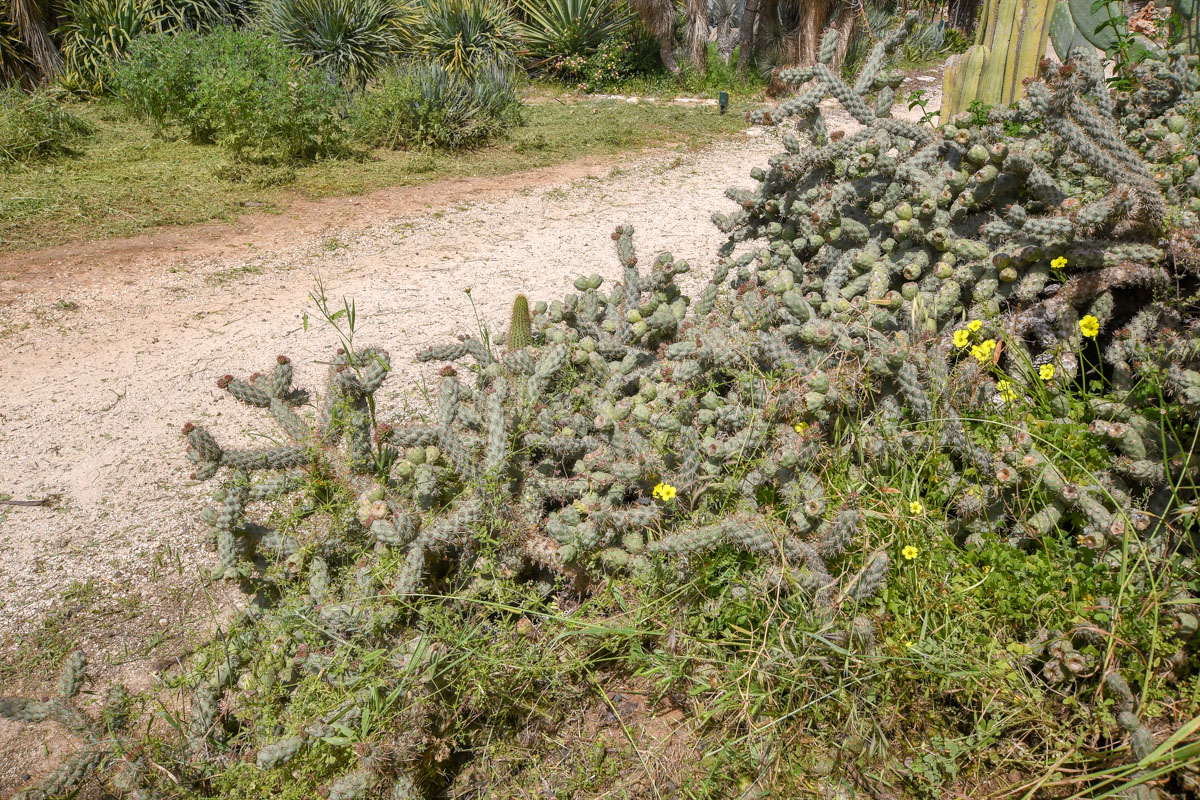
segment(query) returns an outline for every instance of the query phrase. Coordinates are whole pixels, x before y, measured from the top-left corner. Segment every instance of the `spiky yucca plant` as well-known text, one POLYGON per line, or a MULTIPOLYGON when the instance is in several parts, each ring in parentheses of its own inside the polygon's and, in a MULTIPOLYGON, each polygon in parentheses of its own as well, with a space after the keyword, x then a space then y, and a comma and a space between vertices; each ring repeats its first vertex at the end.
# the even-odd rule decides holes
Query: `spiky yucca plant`
POLYGON ((376 75, 403 46, 405 33, 411 26, 413 18, 407 6, 391 0, 267 0, 264 6, 267 23, 283 42, 301 54, 307 63, 324 68, 342 79, 359 84, 376 75))
POLYGON ((516 54, 520 44, 520 27, 504 6, 495 0, 425 0, 419 11, 419 18, 415 26, 416 52, 421 58, 437 62, 454 74, 471 79, 483 65, 491 64, 503 69, 513 69, 517 62, 516 54))
POLYGON ((383 73, 371 91, 360 94, 355 103, 353 116, 359 139, 374 146, 398 149, 414 147, 451 150, 473 147, 502 132, 517 120, 520 103, 517 97, 511 73, 491 67, 479 70, 474 79, 470 80, 451 73, 438 64, 404 64, 383 73))
POLYGON ((547 58, 556 56, 589 55, 606 39, 627 29, 634 19, 632 12, 625 6, 615 0, 521 0, 521 8, 526 18, 522 31, 524 42, 534 55, 547 58))
POLYGON ((88 91, 101 94, 106 90, 111 63, 122 55, 131 41, 142 33, 154 29, 160 18, 154 4, 148 0, 71 0, 66 7, 67 21, 55 32, 61 39, 66 69, 77 76, 79 84, 88 91))

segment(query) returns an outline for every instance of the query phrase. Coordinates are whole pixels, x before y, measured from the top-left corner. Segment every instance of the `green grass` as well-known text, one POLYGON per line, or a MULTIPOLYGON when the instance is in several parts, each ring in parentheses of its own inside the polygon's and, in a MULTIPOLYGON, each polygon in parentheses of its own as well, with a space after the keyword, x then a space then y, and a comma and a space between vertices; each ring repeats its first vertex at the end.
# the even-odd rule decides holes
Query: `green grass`
POLYGON ((598 101, 569 102, 560 95, 542 93, 524 110, 524 124, 502 141, 477 151, 453 153, 375 151, 363 159, 328 161, 281 171, 256 170, 240 182, 217 177, 233 173, 220 149, 153 137, 146 126, 120 118, 110 107, 93 104, 72 109, 96 127, 96 134, 82 149, 81 156, 3 172, 0 194, 0 254, 68 243, 143 233, 161 227, 231 219, 251 207, 281 210, 295 200, 354 195, 393 186, 414 186, 451 178, 494 176, 558 164, 582 157, 608 156, 662 146, 697 148, 743 128, 745 110, 754 104, 752 97, 738 97, 729 113, 719 116, 714 109, 598 101))

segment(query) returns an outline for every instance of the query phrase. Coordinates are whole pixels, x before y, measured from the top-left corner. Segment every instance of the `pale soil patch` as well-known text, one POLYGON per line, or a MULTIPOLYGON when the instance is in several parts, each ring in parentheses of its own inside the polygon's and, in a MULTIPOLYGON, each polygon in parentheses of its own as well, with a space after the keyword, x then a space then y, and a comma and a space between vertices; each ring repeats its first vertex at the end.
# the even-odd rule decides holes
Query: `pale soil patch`
MULTIPOLYGON (((276 218, 258 214, 231 225, 204 225, 159 235, 76 246, 0 259, 0 499, 54 499, 46 506, 0 506, 0 658, 10 657, 60 603, 64 589, 85 584, 94 604, 127 607, 130 612, 78 631, 102 686, 116 678, 146 684, 146 665, 186 646, 180 630, 226 602, 229 594, 196 579, 212 565, 196 515, 214 486, 191 481, 179 427, 188 420, 205 425, 225 444, 251 446, 276 433, 266 415, 239 404, 214 384, 219 376, 268 369, 278 353, 294 359, 298 386, 319 390, 336 336, 312 316, 309 295, 318 274, 332 297, 357 300, 361 343, 388 348, 396 371, 385 386, 382 408, 401 412, 410 401, 422 405, 420 386, 434 371, 413 366, 418 350, 477 330, 470 300, 495 336, 505 331, 509 304, 519 291, 541 300, 563 296, 581 272, 620 278, 610 235, 616 225, 633 224, 642 258, 665 249, 694 265, 685 287, 707 281, 722 235, 709 220, 713 210, 733 210, 723 191, 750 183, 747 172, 781 149, 774 135, 757 133, 687 154, 655 153, 616 167, 585 163, 476 182, 464 181, 305 204, 276 218)), ((0 795, 55 760, 54 734, 0 722, 0 795)), ((48 673, 22 675, 2 693, 54 680, 48 673)), ((854 128, 843 114, 835 127, 854 128)))

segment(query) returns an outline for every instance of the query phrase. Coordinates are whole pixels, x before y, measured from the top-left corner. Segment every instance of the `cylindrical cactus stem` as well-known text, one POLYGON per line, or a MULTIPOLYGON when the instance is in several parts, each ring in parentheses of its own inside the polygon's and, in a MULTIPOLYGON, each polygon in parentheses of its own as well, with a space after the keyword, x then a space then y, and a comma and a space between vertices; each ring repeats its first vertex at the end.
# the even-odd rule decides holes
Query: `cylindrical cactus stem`
POLYGON ((227 391, 236 399, 248 405, 261 408, 269 407, 272 397, 272 393, 268 387, 258 385, 255 381, 245 381, 235 378, 231 375, 225 375, 217 381, 217 386, 227 391))
POLYGON ((532 343, 532 328, 527 297, 523 294, 518 294, 514 300, 511 311, 507 345, 510 353, 529 347, 532 343))
POLYGON ((193 694, 187 734, 188 743, 187 748, 190 757, 194 760, 199 759, 203 754, 207 746, 209 737, 216 723, 220 691, 210 686, 203 686, 193 694))
POLYGON ((290 737, 262 747, 256 757, 256 763, 259 768, 264 770, 287 764, 304 749, 306 741, 305 737, 290 737))
POLYGON ((75 697, 81 689, 84 681, 87 664, 86 654, 81 650, 76 650, 68 655, 63 664, 56 690, 56 696, 61 699, 67 700, 75 697))
POLYGON ((323 603, 329 588, 329 574, 327 562, 319 556, 315 556, 309 564, 309 594, 315 603, 323 603))
POLYGON ((70 758, 55 769, 35 787, 28 788, 14 795, 14 800, 39 800, 72 795, 72 791, 95 769, 101 764, 108 752, 108 748, 98 745, 85 745, 70 758))

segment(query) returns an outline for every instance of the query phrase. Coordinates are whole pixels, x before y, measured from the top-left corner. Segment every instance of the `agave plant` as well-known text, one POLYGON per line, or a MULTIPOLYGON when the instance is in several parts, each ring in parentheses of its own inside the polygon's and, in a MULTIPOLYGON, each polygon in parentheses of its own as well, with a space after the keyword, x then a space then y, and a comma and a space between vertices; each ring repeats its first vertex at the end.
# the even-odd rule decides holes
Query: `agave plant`
POLYGON ((557 56, 590 55, 607 38, 624 31, 634 20, 633 12, 617 0, 521 0, 521 5, 526 21, 522 27, 522 36, 526 45, 535 56, 546 58, 557 56))
POLYGON ((498 0, 425 0, 421 7, 419 17, 415 27, 416 51, 422 58, 439 63, 450 73, 471 79, 483 67, 490 65, 507 70, 515 67, 520 43, 520 26, 498 0))
POLYGON ((412 18, 406 7, 393 0, 267 0, 264 5, 265 17, 268 25, 284 43, 301 54, 307 63, 324 68, 341 78, 355 84, 361 84, 379 72, 402 47, 404 33, 411 24, 412 18))
POLYGON ((911 62, 919 63, 934 58, 943 51, 945 44, 945 21, 927 21, 917 24, 912 35, 902 46, 901 51, 905 59, 911 62))
POLYGON ((154 30, 162 17, 151 0, 70 0, 66 6, 66 22, 55 32, 61 39, 66 69, 77 76, 81 85, 89 91, 99 94, 105 91, 110 64, 122 55, 131 41, 143 32, 154 30))

